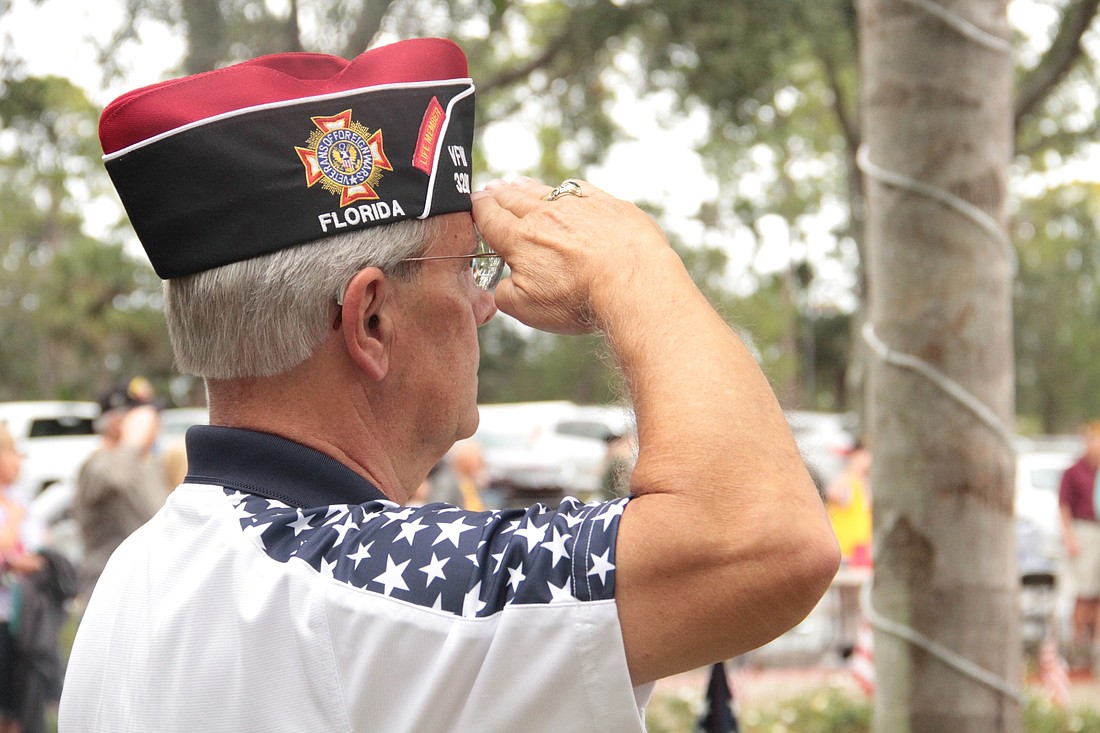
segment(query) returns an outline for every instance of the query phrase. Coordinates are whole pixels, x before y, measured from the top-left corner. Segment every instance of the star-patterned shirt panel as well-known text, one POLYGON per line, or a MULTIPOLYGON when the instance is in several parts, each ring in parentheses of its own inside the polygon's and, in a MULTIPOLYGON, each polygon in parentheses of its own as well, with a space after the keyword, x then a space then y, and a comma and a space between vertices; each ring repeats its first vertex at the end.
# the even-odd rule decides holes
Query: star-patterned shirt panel
POLYGON ((300 561, 330 580, 421 606, 463 617, 485 617, 501 612, 508 605, 607 600, 614 598, 616 532, 627 498, 608 503, 583 503, 568 497, 555 508, 537 504, 529 508, 471 513, 443 503, 404 508, 386 500, 301 508, 226 487, 225 493, 239 520, 242 532, 269 557, 280 562, 300 561))
POLYGON ((585 504, 568 497, 556 507, 537 505, 527 508, 472 513, 446 504, 400 508, 361 476, 329 456, 272 434, 215 426, 196 426, 187 431, 188 483, 221 486, 246 536, 274 561, 303 561, 319 574, 349 586, 464 617, 490 616, 513 604, 536 604, 614 599, 617 527, 629 498, 585 504))
POLYGON ((470 731, 644 730, 644 707, 652 686, 632 688, 615 599, 615 538, 626 501, 585 504, 570 498, 555 506, 476 513, 443 504, 401 508, 342 463, 274 435, 206 426, 188 432, 189 475, 154 519, 129 537, 111 560, 83 616, 68 668, 60 714, 62 731, 162 731, 323 730, 462 733, 470 731))

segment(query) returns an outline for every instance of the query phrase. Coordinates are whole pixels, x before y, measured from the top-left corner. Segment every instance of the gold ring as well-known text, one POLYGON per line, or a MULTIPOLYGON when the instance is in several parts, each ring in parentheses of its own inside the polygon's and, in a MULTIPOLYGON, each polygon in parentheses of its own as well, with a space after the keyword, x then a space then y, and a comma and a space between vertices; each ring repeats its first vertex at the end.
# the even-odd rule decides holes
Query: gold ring
POLYGON ((583 198, 583 194, 580 182, 573 179, 566 179, 551 191, 546 197, 546 201, 554 201, 565 195, 571 195, 583 198))

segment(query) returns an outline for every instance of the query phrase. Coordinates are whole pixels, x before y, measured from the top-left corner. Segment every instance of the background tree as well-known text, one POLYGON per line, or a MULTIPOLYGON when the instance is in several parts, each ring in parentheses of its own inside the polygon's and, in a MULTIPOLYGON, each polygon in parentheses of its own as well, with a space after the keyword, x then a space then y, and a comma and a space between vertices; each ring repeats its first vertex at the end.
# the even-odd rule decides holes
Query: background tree
POLYGON ((1096 354, 1100 354, 1100 333, 1095 325, 1100 322, 1100 188, 1093 183, 1058 186, 1040 198, 1025 201, 1013 231, 1020 255, 1020 274, 1016 283, 1016 348, 1018 411, 1034 421, 1021 427, 1034 432, 1066 431, 1100 413, 1100 371, 1096 367, 1096 354), (1068 400, 1066 395, 1077 395, 1078 399, 1068 400))
POLYGON ((877 730, 933 733, 946 730, 1021 731, 1021 701, 952 665, 958 656, 1014 688, 1022 678, 1013 523, 1013 456, 1010 435, 1014 415, 1011 298, 1014 256, 1003 230, 1007 220, 1008 168, 1012 153, 1012 65, 1005 0, 968 0, 932 7, 950 15, 932 14, 921 1, 863 0, 859 3, 867 185, 867 238, 871 340, 885 344, 872 362, 871 431, 873 451, 875 575, 872 599, 878 613, 948 650, 946 654, 875 628, 876 690, 873 721, 877 730), (974 552, 974 538, 980 538, 982 552, 974 552))
POLYGON ((5 316, 0 322, 0 399, 55 398, 90 398, 116 378, 129 372, 146 374, 163 382, 171 375, 171 359, 160 309, 159 284, 148 265, 135 262, 118 244, 104 245, 84 232, 84 206, 105 188, 95 133, 98 113, 79 88, 62 78, 21 78, 7 65, 0 79, 0 142, 0 307, 5 316))

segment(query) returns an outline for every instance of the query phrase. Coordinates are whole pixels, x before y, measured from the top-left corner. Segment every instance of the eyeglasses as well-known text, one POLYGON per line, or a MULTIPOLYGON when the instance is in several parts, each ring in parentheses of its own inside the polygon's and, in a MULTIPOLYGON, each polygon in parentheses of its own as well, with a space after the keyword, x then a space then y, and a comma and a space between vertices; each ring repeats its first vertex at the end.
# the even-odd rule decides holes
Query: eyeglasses
POLYGON ((480 289, 490 291, 496 287, 500 280, 503 272, 504 262, 503 258, 488 245, 480 235, 477 238, 477 252, 467 255, 449 255, 414 257, 401 260, 401 262, 418 262, 440 260, 469 259, 475 284, 480 289))
MULTIPOLYGON (((500 281, 505 264, 501 254, 495 253, 479 234, 477 240, 477 249, 475 253, 464 255, 446 255, 413 257, 400 260, 401 263, 441 260, 468 259, 475 284, 480 290, 492 291, 500 281)), ((337 293, 336 301, 337 305, 342 306, 345 292, 347 285, 337 293)))

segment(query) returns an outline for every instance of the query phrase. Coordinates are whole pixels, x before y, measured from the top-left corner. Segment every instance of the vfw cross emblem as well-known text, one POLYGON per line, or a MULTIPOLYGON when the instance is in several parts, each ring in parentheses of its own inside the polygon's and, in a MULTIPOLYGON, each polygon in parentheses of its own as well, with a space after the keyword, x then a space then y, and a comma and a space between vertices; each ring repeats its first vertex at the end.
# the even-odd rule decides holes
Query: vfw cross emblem
POLYGON ((317 116, 310 118, 317 129, 312 131, 307 140, 307 147, 294 147, 305 168, 307 185, 311 187, 320 181, 322 188, 333 194, 339 194, 341 208, 356 201, 380 199, 375 190, 385 172, 393 169, 384 152, 382 130, 372 133, 360 123, 352 121, 350 109, 330 117, 317 116))

